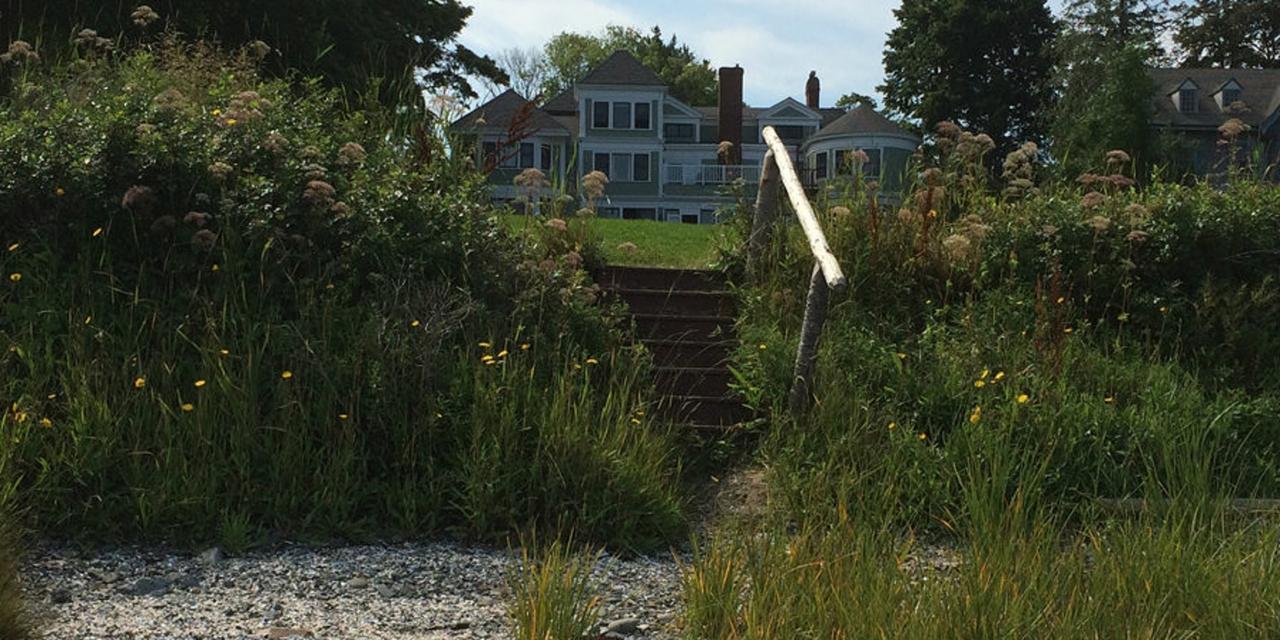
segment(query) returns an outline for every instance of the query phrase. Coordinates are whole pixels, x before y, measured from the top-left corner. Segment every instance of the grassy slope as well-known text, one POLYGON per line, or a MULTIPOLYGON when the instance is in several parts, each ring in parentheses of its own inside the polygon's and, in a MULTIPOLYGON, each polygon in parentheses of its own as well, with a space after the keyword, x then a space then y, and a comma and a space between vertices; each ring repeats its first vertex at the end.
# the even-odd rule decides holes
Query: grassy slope
MULTIPOLYGON (((601 238, 604 256, 610 264, 636 266, 701 269, 710 267, 715 257, 715 241, 722 227, 716 225, 688 225, 660 222, 596 218, 591 221, 591 230, 601 238), (637 246, 635 251, 619 251, 619 246, 629 242, 637 246)), ((521 230, 542 220, 521 215, 508 215, 503 217, 505 223, 511 230, 521 230)))

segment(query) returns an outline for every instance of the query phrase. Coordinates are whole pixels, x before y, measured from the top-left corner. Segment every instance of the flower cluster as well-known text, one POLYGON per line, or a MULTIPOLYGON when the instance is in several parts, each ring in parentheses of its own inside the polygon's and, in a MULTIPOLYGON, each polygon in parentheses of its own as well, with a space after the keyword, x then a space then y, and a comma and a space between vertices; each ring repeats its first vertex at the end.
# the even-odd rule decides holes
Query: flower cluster
POLYGON ((31 44, 22 40, 15 40, 9 45, 6 53, 0 55, 0 64, 23 64, 39 62, 40 58, 39 54, 35 51, 31 44))

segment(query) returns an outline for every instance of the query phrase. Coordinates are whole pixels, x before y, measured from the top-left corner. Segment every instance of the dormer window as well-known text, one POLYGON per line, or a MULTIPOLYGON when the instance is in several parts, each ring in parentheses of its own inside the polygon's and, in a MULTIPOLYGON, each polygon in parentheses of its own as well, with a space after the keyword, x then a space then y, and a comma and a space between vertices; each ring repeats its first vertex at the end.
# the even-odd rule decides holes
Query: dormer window
POLYGON ((1179 101, 1179 111, 1182 113, 1194 113, 1198 111, 1197 106, 1197 90, 1193 88, 1183 88, 1178 91, 1179 101))
POLYGON ((1237 102, 1241 102, 1241 90, 1238 88, 1229 88, 1222 91, 1222 104, 1224 109, 1237 102))

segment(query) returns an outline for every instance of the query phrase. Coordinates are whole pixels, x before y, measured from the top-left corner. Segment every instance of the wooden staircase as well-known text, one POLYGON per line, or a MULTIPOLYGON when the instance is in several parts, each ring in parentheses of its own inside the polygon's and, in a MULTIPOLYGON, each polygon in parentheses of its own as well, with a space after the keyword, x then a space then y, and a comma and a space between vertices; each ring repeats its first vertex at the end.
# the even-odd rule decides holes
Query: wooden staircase
POLYGON ((724 429, 751 419, 750 412, 734 397, 729 388, 732 376, 728 368, 729 355, 736 344, 734 337, 735 304, 721 274, 710 271, 627 267, 606 267, 596 278, 608 295, 627 303, 635 320, 636 338, 653 354, 657 389, 664 399, 663 408, 673 419, 696 428, 724 429))

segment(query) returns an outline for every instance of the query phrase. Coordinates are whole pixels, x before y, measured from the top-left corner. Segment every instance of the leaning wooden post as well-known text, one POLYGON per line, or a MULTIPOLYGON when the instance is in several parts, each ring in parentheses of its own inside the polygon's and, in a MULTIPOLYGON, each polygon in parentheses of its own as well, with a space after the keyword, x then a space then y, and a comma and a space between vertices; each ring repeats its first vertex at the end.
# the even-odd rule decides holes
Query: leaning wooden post
POLYGON ((768 150, 764 157, 754 212, 752 229, 748 242, 748 274, 753 278, 758 276, 761 263, 770 241, 778 206, 780 179, 778 165, 774 158, 774 151, 768 150))
POLYGON ((826 319, 830 289, 820 263, 815 262, 810 281, 801 331, 794 367, 794 374, 790 394, 790 407, 793 414, 798 416, 808 410, 813 398, 813 378, 820 336, 826 319))

